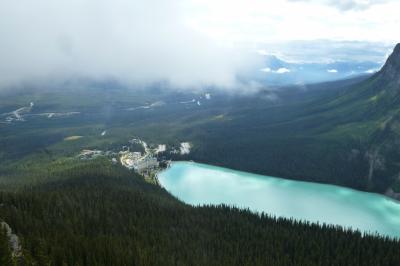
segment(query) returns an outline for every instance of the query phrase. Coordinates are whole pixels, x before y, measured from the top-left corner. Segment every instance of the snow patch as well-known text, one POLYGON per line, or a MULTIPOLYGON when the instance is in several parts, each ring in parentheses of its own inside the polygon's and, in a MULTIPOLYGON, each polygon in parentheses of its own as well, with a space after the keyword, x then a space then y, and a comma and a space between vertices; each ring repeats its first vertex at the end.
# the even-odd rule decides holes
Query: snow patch
POLYGON ((148 105, 141 106, 128 108, 125 110, 132 111, 140 109, 149 109, 157 107, 160 107, 166 104, 166 103, 162 101, 158 101, 153 103, 152 103, 148 105))
POLYGON ((190 143, 188 142, 182 142, 180 148, 180 154, 182 155, 189 154, 190 152, 191 147, 192 147, 190 143))
POLYGON ((184 104, 193 103, 197 101, 194 99, 193 99, 189 101, 182 101, 179 103, 184 104))
POLYGON ((156 154, 163 152, 167 151, 166 150, 166 145, 164 144, 159 144, 155 151, 156 154))
POLYGON ((377 69, 370 69, 366 71, 365 72, 365 73, 370 74, 376 73, 376 72, 380 70, 377 69))

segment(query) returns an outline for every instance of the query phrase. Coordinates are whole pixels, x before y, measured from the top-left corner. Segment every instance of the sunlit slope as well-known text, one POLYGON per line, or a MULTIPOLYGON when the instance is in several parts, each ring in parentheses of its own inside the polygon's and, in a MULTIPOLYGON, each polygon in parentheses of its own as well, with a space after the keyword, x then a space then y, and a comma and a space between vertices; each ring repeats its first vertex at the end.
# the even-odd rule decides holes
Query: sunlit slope
POLYGON ((358 84, 351 86, 337 97, 331 100, 327 103, 319 106, 319 115, 327 120, 321 123, 323 127, 333 126, 320 131, 320 136, 334 140, 349 139, 354 142, 358 142, 360 146, 360 150, 354 149, 351 150, 351 157, 362 159, 367 162, 367 171, 360 178, 365 177, 366 181, 365 185, 367 189, 387 190, 389 186, 398 191, 399 182, 398 177, 400 172, 399 161, 400 126, 399 122, 400 114, 400 45, 397 45, 392 54, 379 72, 370 78, 358 84))

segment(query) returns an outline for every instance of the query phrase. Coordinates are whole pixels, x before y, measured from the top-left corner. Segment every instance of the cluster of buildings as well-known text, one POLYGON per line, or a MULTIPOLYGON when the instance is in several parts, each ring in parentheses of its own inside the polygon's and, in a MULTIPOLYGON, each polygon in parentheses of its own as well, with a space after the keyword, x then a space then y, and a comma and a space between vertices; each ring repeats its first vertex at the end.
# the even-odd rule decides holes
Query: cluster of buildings
MULTIPOLYGON (((117 153, 111 151, 91 150, 87 149, 83 150, 77 157, 83 160, 94 159, 101 156, 106 156, 112 158, 112 162, 117 165, 119 157, 120 164, 125 167, 138 173, 142 174, 146 177, 151 178, 160 168, 160 164, 156 156, 167 151, 167 148, 165 144, 161 144, 156 147, 151 148, 143 141, 139 139, 133 139, 128 142, 132 145, 138 144, 143 146, 144 152, 137 152, 139 151, 131 152, 130 149, 133 148, 129 145, 127 146, 123 146, 122 150, 117 153)), ((178 149, 174 148, 168 152, 174 154, 180 154, 182 155, 189 154, 192 146, 189 142, 182 142, 178 149)), ((165 165, 166 159, 161 160, 161 165, 165 165)))
POLYGON ((120 158, 121 164, 129 169, 132 169, 137 172, 142 173, 151 171, 157 169, 159 166, 158 160, 150 154, 146 154, 142 156, 143 155, 139 152, 131 152, 128 151, 124 152, 120 152, 121 156, 120 158))

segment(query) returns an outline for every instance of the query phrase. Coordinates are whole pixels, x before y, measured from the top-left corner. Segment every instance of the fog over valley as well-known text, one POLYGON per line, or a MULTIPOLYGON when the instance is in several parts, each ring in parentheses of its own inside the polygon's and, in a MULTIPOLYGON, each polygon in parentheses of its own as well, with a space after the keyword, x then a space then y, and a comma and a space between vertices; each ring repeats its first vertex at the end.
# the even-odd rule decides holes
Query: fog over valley
MULTIPOLYGON (((284 12, 289 16, 293 12, 286 8, 290 4, 283 0, 277 1, 273 8, 266 8, 262 1, 256 1, 251 5, 245 5, 245 0, 231 3, 222 0, 211 5, 198 1, 165 0, 133 1, 120 0, 112 1, 77 0, 65 1, 38 0, 34 2, 25 0, 20 3, 10 0, 0 2, 0 78, 0 88, 13 88, 33 85, 42 86, 67 80, 86 79, 97 81, 113 80, 130 87, 144 87, 161 81, 172 88, 191 90, 209 86, 231 91, 253 91, 263 87, 293 83, 306 83, 350 77, 377 71, 383 63, 393 47, 394 38, 386 36, 380 43, 363 36, 361 41, 352 39, 344 31, 343 36, 332 38, 328 33, 309 35, 313 32, 306 25, 312 22, 309 18, 297 18, 299 25, 294 28, 279 23, 292 21, 285 17, 267 19, 269 13, 284 12), (277 67, 270 65, 265 55, 272 55, 285 62, 301 64, 291 68, 285 66, 277 67), (336 75, 327 75, 334 66, 328 65, 336 62, 351 65, 349 70, 336 69, 336 75), (301 71, 304 63, 323 64, 316 69, 301 71), (233 28, 234 18, 242 19, 243 23, 233 28), (295 32, 308 37, 303 40, 296 40, 295 32), (259 9, 266 13, 261 17, 259 9)), ((335 13, 349 21, 349 11, 336 11, 328 6, 334 3, 327 1, 327 7, 316 1, 294 1, 296 6, 306 14, 318 11, 328 14, 335 13)), ((358 6, 353 3, 338 5, 342 10, 353 6, 361 19, 382 5, 374 5, 369 9, 369 2, 358 6)), ((375 31, 380 33, 382 25, 377 24, 375 31)), ((390 1, 384 1, 390 6, 396 4, 390 1)), ((329 27, 323 23, 318 27, 329 27)), ((342 26, 336 25, 338 31, 342 26)))

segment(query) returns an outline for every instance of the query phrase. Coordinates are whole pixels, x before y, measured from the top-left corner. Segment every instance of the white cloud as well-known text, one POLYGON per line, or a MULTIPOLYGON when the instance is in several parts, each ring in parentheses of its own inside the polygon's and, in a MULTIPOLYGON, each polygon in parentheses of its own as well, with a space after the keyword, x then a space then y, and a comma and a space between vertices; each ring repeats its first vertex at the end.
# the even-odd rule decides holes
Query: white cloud
POLYGON ((281 74, 288 73, 292 71, 286 68, 279 68, 276 72, 276 73, 281 74))
POLYGON ((36 80, 65 79, 72 77, 81 77, 95 79, 113 79, 123 82, 141 85, 159 81, 167 81, 174 86, 183 88, 197 86, 213 85, 221 87, 237 87, 237 74, 256 63, 258 59, 232 46, 227 46, 194 29, 190 28, 185 19, 190 10, 184 0, 150 0, 146 1, 134 0, 61 0, 57 1, 51 0, 1 0, 0 8, 0 86, 10 86, 20 82, 36 80))
POLYGON ((264 68, 260 69, 260 71, 268 73, 272 71, 271 68, 267 67, 268 68, 264 68))
POLYGON ((338 70, 334 69, 328 69, 327 72, 330 73, 338 73, 338 70))
MULTIPOLYGON (((313 0, 277 0, 273 1, 257 0, 115 0, 0 0, 0 86, 7 86, 26 81, 82 77, 96 79, 113 79, 131 84, 146 84, 158 81, 167 81, 173 85, 182 88, 212 85, 223 87, 238 87, 237 76, 245 70, 261 68, 258 53, 244 51, 258 51, 261 55, 279 54, 284 44, 298 39, 309 43, 296 50, 290 49, 296 58, 300 53, 319 55, 314 57, 320 60, 329 58, 333 55, 321 45, 321 40, 334 40, 334 44, 352 40, 351 45, 356 44, 353 48, 369 41, 382 41, 384 47, 400 40, 400 19, 398 13, 400 1, 384 1, 358 0, 321 1, 313 0), (270 51, 266 43, 278 44, 275 51, 270 51), (312 42, 317 42, 319 46, 308 48, 312 42)), ((368 47, 360 53, 345 52, 334 55, 345 59, 349 56, 358 60, 368 47)), ((282 68, 277 70, 260 70, 265 72, 288 73, 289 69, 282 68)), ((380 52, 368 55, 375 60, 380 56, 380 52)))
POLYGON ((261 72, 270 73, 283 74, 292 72, 290 71, 292 70, 285 68, 280 68, 276 70, 272 70, 271 68, 267 67, 265 68, 260 69, 261 72))
POLYGON ((217 40, 228 42, 240 42, 255 43, 275 41, 326 39, 340 41, 346 40, 394 42, 400 41, 400 17, 397 12, 400 8, 400 1, 380 1, 378 6, 377 1, 367 0, 348 1, 340 0, 327 0, 322 2, 317 0, 299 1, 276 0, 272 1, 258 0, 194 0, 193 13, 187 18, 191 26, 211 36, 217 40), (346 12, 341 11, 347 6, 353 5, 358 6, 365 6, 369 8, 353 8, 346 12), (340 8, 333 8, 335 4, 340 8))
POLYGON ((394 0, 290 0, 288 1, 295 2, 311 2, 320 3, 326 5, 332 6, 340 10, 346 11, 351 10, 364 10, 369 8, 373 6, 374 5, 387 3, 392 1, 394 0))
POLYGON ((269 55, 267 51, 262 49, 258 50, 257 49, 257 53, 260 55, 269 55))

